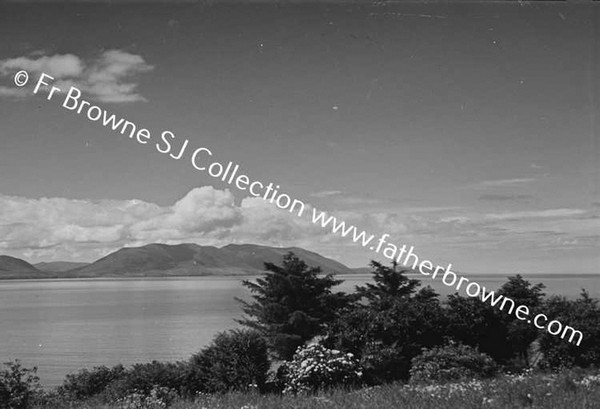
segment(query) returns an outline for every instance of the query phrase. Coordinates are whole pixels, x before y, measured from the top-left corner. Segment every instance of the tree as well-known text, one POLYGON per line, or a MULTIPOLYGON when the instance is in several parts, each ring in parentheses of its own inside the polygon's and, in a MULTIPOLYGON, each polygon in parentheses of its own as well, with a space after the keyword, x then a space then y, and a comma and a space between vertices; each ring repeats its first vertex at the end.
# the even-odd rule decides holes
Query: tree
POLYGON ((463 343, 477 348, 482 352, 488 354, 499 363, 504 363, 510 358, 511 354, 510 349, 507 349, 507 331, 506 327, 498 314, 491 305, 477 298, 467 297, 463 297, 456 293, 449 296, 446 307, 446 314, 448 321, 447 333, 450 337, 463 343))
POLYGON ((521 304, 526 305, 530 308, 535 308, 539 306, 543 300, 545 294, 543 291, 545 285, 541 283, 532 286, 530 282, 526 280, 519 274, 508 277, 508 281, 502 285, 498 292, 498 294, 511 298, 517 306, 521 304))
POLYGON ((254 282, 246 280, 242 284, 251 290, 254 301, 250 303, 238 299, 242 304, 246 317, 238 322, 246 326, 257 330, 265 337, 271 351, 276 358, 287 360, 292 358, 296 349, 307 341, 322 333, 327 323, 331 322, 336 315, 337 310, 347 304, 348 298, 344 293, 332 293, 331 289, 343 281, 336 279, 330 274, 320 277, 321 271, 320 267, 310 267, 291 252, 283 256, 283 263, 280 267, 272 263, 265 263, 266 274, 254 282))
POLYGON ((381 309, 386 309, 397 299, 403 297, 410 297, 420 285, 420 281, 415 279, 410 279, 405 276, 406 270, 397 270, 397 262, 393 260, 392 267, 385 266, 380 263, 373 260, 369 265, 374 269, 373 274, 373 278, 374 284, 368 283, 364 286, 356 286, 357 295, 367 300, 372 308, 381 309))
POLYGON ((372 261, 374 284, 369 283, 364 287, 358 287, 357 292, 367 303, 355 303, 345 310, 329 327, 324 342, 326 346, 355 354, 365 370, 365 382, 375 384, 408 378, 411 359, 421 353, 423 347, 431 347, 443 344, 445 332, 445 316, 436 293, 429 287, 417 292, 420 281, 406 278, 403 271, 398 271, 395 263, 391 268, 372 261))
MULTIPOLYGON (((548 319, 544 324, 548 326, 553 319, 559 321, 562 325, 557 334, 553 335, 544 330, 540 338, 540 348, 543 354, 543 365, 554 368, 577 366, 584 367, 600 365, 600 325, 600 309, 599 300, 591 297, 587 291, 582 290, 580 297, 575 300, 568 300, 564 297, 552 296, 543 305, 544 313, 548 319), (581 331, 575 334, 574 330, 581 331)), ((557 325, 554 324, 552 330, 557 331, 557 325)))
MULTIPOLYGON (((525 321, 517 319, 513 314, 508 314, 504 311, 496 310, 497 313, 507 330, 507 349, 510 349, 510 355, 521 365, 527 365, 527 352, 532 342, 538 338, 540 332, 536 327, 525 321)), ((528 281, 518 274, 515 276, 508 277, 508 281, 502 285, 497 293, 513 300, 516 306, 525 305, 529 308, 531 316, 538 313, 545 294, 542 290, 546 287, 541 283, 533 285, 528 281)))

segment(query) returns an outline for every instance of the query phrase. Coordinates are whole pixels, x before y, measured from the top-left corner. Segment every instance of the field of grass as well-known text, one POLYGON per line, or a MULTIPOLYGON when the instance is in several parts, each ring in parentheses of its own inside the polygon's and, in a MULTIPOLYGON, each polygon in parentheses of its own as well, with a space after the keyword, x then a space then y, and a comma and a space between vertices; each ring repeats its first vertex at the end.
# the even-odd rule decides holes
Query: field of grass
MULTIPOLYGON (((510 409, 514 408, 581 409, 600 409, 600 375, 590 373, 584 374, 571 371, 566 371, 560 374, 504 375, 488 381, 474 381, 444 385, 424 386, 393 384, 351 391, 337 390, 311 395, 296 396, 282 395, 263 395, 256 393, 234 393, 218 395, 201 395, 192 400, 180 400, 172 402, 168 407, 173 409, 321 409, 329 408, 350 409, 397 409, 510 409)), ((131 400, 110 405, 91 402, 55 404, 37 407, 46 409, 78 408, 85 409, 157 409, 166 407, 163 401, 147 398, 143 401, 131 400)))

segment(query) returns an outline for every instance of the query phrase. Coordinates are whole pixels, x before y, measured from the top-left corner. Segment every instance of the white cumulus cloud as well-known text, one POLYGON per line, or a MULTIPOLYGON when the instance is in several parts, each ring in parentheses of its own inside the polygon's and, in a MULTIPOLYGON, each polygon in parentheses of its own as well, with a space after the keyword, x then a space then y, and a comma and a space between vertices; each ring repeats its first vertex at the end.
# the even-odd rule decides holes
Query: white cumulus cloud
MULTIPOLYGON (((20 70, 26 70, 30 75, 30 83, 34 83, 33 78, 37 79, 42 72, 52 76, 56 80, 51 84, 65 91, 71 86, 75 86, 83 91, 94 100, 107 103, 116 103, 146 101, 144 97, 137 92, 137 75, 150 71, 154 68, 147 63, 142 56, 116 49, 105 51, 95 58, 84 59, 78 56, 70 54, 40 55, 36 53, 32 55, 0 60, 0 75, 9 78, 20 70)), ((22 97, 33 94, 24 88, 2 86, 0 90, 0 96, 11 97, 22 97)))

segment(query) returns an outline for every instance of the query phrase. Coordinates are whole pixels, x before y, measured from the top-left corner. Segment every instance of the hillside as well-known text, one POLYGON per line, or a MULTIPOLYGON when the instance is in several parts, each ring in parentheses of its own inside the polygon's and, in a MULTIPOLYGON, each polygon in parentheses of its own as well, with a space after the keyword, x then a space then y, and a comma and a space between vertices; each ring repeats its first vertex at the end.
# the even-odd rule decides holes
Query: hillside
POLYGON ((0 279, 14 279, 37 278, 48 278, 47 274, 35 268, 35 267, 24 260, 4 255, 0 255, 0 279))
POLYGON ((281 263, 283 257, 288 251, 292 251, 309 265, 314 266, 320 266, 324 272, 341 274, 352 273, 351 269, 338 262, 309 251, 299 248, 279 248, 248 244, 231 244, 221 248, 191 244, 168 245, 164 244, 150 244, 142 247, 121 249, 102 258, 90 264, 60 273, 63 277, 142 277, 183 276, 257 274, 264 271, 264 262, 281 263))
POLYGON ((35 264, 34 267, 39 270, 44 272, 51 273, 59 273, 71 270, 88 265, 90 263, 68 262, 63 262, 59 261, 57 262, 43 262, 35 264))

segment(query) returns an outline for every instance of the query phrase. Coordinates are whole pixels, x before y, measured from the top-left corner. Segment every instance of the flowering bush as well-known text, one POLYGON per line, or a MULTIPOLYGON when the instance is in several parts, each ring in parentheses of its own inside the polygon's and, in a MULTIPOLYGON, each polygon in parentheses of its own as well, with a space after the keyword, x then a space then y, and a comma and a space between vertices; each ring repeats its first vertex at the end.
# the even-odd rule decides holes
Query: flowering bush
POLYGON ((600 386, 600 374, 596 375, 590 375, 586 376, 580 381, 580 385, 581 385, 586 388, 591 389, 600 386))
POLYGON ((177 398, 178 394, 169 388, 154 386, 148 394, 138 391, 132 393, 121 399, 117 402, 120 409, 163 409, 168 408, 173 401, 177 398))
POLYGON ((292 361, 285 364, 285 384, 284 393, 297 393, 313 391, 338 385, 347 385, 357 383, 361 380, 362 374, 358 362, 350 352, 346 354, 336 350, 329 349, 317 344, 304 347, 300 347, 295 354, 292 361))
POLYGON ((428 349, 425 349, 423 353, 412 360, 412 366, 410 372, 411 376, 410 381, 413 383, 429 383, 450 382, 468 379, 478 379, 487 378, 496 374, 497 366, 491 357, 486 354, 481 353, 476 349, 466 345, 452 343, 446 346, 428 349))

